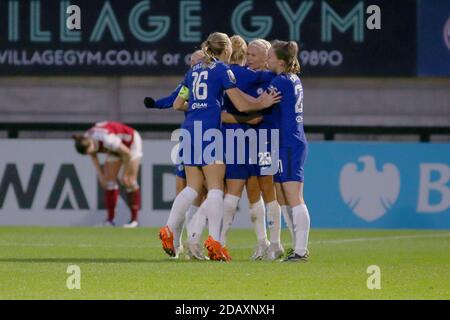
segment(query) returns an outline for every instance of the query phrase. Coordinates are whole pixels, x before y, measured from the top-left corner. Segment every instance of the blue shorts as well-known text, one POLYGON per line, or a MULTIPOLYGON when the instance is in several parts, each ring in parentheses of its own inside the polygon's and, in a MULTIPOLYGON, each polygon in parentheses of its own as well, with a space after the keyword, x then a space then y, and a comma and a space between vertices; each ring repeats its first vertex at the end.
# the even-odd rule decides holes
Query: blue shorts
POLYGON ((223 124, 222 128, 222 132, 224 137, 225 157, 226 168, 225 179, 232 179, 247 180, 251 175, 251 165, 249 165, 248 152, 249 148, 248 147, 250 142, 248 138, 243 141, 238 141, 236 137, 233 141, 233 150, 228 150, 227 147, 231 147, 226 143, 230 141, 227 141, 226 135, 231 133, 236 134, 237 130, 242 130, 243 134, 250 127, 246 124, 223 124), (239 154, 244 157, 239 159, 239 154))
POLYGON ((186 179, 186 175, 184 165, 182 164, 177 164, 179 165, 175 165, 175 172, 176 176, 177 176, 183 179, 186 179))
POLYGON ((280 148, 279 153, 278 167, 278 171, 274 178, 274 182, 279 183, 289 182, 291 181, 304 182, 304 164, 307 156, 308 150, 308 143, 300 143, 294 147, 293 146, 280 148))
POLYGON ((254 175, 254 165, 242 164, 227 164, 226 167, 225 179, 233 179, 246 180, 250 177, 254 175))
POLYGON ((201 137, 195 136, 194 131, 194 127, 187 127, 183 127, 184 130, 190 134, 190 139, 184 143, 182 138, 180 141, 180 147, 179 154, 181 158, 181 162, 183 162, 185 166, 204 166, 218 162, 224 163, 224 154, 223 145, 219 139, 216 143, 215 138, 213 138, 212 141, 204 141, 203 138, 204 132, 208 129, 216 129, 220 134, 220 130, 216 128, 210 128, 206 127, 201 133, 201 137))
MULTIPOLYGON (((253 166, 252 171, 252 176, 258 176, 276 175, 276 170, 275 166, 271 171, 272 161, 277 161, 272 151, 272 142, 271 140, 272 130, 275 129, 272 124, 263 123, 257 127, 258 133, 258 152, 256 162, 253 166), (267 133, 265 137, 260 130, 265 129, 267 133)), ((274 142, 273 147, 275 149, 274 152, 277 152, 277 142, 274 142)), ((276 164, 273 165, 276 166, 276 164)))

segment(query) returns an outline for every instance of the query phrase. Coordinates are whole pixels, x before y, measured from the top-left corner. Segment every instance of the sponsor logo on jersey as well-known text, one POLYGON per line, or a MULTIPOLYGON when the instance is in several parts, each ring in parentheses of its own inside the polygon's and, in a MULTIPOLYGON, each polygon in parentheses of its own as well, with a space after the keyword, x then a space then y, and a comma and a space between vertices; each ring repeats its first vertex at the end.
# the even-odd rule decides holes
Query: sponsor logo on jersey
POLYGON ((193 103, 191 108, 193 109, 191 110, 199 109, 203 109, 207 108, 208 104, 207 106, 207 103, 193 103))
POLYGON ((230 81, 235 84, 236 83, 236 79, 234 73, 233 74, 232 70, 227 70, 227 73, 230 81))

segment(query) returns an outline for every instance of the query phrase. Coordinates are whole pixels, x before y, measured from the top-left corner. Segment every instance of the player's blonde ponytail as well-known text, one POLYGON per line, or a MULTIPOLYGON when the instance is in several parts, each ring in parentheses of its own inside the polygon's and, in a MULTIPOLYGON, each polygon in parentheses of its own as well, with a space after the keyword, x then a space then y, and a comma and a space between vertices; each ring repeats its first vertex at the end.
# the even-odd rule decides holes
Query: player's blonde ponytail
POLYGON ((204 65, 208 65, 220 56, 230 43, 230 39, 225 33, 216 32, 209 35, 206 41, 202 42, 201 49, 204 55, 204 65))
POLYGON ((235 35, 231 37, 230 38, 230 39, 232 47, 232 54, 230 59, 230 63, 233 64, 237 64, 242 66, 245 65, 246 61, 247 49, 247 44, 245 40, 240 36, 239 35, 235 35))

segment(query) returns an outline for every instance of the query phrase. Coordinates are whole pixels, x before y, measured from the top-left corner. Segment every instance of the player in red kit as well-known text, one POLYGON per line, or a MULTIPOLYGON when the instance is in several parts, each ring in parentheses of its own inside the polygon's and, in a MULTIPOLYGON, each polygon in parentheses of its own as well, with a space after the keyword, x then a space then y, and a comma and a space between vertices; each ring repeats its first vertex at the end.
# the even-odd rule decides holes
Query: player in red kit
POLYGON ((75 147, 79 154, 90 155, 97 172, 100 183, 105 191, 105 203, 108 214, 104 225, 114 226, 114 220, 119 193, 118 174, 123 165, 123 173, 119 180, 126 189, 128 197, 128 203, 131 213, 131 219, 129 223, 124 225, 125 228, 134 228, 138 226, 138 213, 140 208, 141 198, 139 185, 137 179, 139 169, 142 156, 142 140, 138 132, 132 128, 121 123, 115 122, 101 122, 96 124, 82 135, 74 135, 75 147), (107 153, 106 160, 102 169, 97 154, 100 153, 107 153))

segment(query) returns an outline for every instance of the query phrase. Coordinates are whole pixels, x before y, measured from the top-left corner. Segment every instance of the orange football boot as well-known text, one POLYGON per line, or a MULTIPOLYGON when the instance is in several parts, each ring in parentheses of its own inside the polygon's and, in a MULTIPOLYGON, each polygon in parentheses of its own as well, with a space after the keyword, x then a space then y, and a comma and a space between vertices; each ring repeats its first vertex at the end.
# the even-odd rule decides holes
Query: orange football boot
POLYGON ((208 255, 210 259, 210 260, 219 261, 226 261, 226 259, 223 253, 223 249, 220 243, 221 242, 216 241, 212 236, 208 236, 208 237, 204 244, 206 249, 208 250, 208 255))
POLYGON ((173 233, 168 226, 167 226, 160 228, 159 234, 159 238, 161 239, 163 250, 171 257, 175 257, 176 255, 175 248, 173 243, 174 237, 173 233))
POLYGON ((226 261, 230 261, 232 260, 231 255, 230 255, 228 250, 227 247, 223 247, 222 250, 223 255, 226 261))

